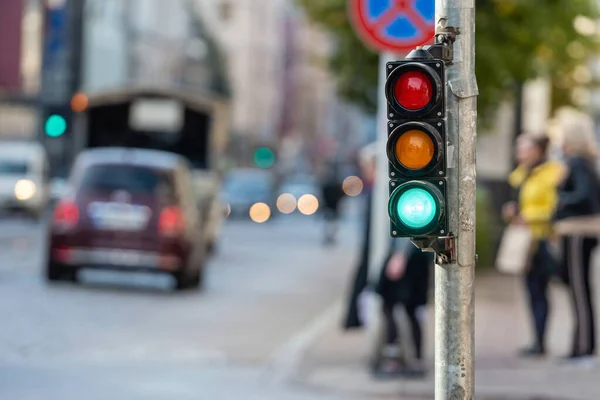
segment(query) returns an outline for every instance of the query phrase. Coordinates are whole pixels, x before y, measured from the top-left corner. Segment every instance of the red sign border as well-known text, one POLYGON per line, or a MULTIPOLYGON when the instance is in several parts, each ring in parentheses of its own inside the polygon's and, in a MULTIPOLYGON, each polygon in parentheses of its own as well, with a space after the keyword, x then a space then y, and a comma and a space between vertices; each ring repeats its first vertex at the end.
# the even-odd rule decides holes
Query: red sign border
POLYGON ((422 32, 418 39, 412 39, 409 41, 405 41, 401 44, 397 41, 385 41, 374 35, 367 22, 366 16, 363 12, 363 8, 364 2, 369 0, 348 0, 348 13, 353 26, 358 35, 366 45, 376 51, 405 52, 414 49, 415 47, 424 45, 431 41, 432 43, 435 33, 435 29, 433 26, 431 36, 423 40, 423 33, 422 32))

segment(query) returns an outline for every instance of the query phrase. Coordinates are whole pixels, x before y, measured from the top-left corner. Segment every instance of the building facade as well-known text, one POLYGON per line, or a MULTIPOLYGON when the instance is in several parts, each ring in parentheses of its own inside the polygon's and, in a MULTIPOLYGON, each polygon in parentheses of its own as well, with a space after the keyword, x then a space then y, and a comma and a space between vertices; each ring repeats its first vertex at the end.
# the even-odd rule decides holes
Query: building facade
POLYGON ((42 54, 42 36, 43 32, 41 0, 0 0, 0 139, 30 139, 34 137, 37 130, 39 115, 35 102, 35 98, 39 92, 42 54))
POLYGON ((279 133, 284 91, 282 89, 286 55, 286 38, 285 31, 289 8, 288 0, 196 0, 196 4, 204 21, 215 37, 223 46, 227 54, 228 63, 227 70, 232 82, 233 94, 233 120, 234 132, 239 136, 246 138, 250 145, 257 145, 261 143, 275 143, 279 133))
POLYGON ((84 20, 84 90, 95 91, 129 85, 184 86, 190 90, 213 91, 226 95, 224 77, 217 73, 216 63, 221 61, 221 55, 218 48, 210 37, 192 3, 185 0, 172 0, 168 2, 157 0, 131 0, 126 2, 119 0, 86 0, 84 20))
POLYGON ((309 22, 300 9, 295 6, 291 0, 195 0, 207 25, 227 51, 229 63, 228 70, 233 85, 233 118, 234 130, 243 151, 250 152, 255 146, 268 145, 279 150, 279 166, 287 171, 315 172, 324 158, 336 158, 344 146, 355 145, 355 130, 362 132, 361 124, 351 122, 362 118, 362 114, 354 108, 340 102, 336 93, 335 80, 329 70, 328 63, 334 44, 329 35, 309 22))

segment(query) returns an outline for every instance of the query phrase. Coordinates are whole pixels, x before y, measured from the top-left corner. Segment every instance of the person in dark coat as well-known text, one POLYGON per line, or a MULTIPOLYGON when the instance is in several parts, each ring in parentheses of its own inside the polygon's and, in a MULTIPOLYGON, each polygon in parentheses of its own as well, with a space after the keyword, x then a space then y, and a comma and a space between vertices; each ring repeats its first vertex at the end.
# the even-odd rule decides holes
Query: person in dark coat
POLYGON ((563 258, 561 265, 563 280, 567 283, 572 300, 574 319, 573 339, 570 353, 564 358, 568 361, 593 361, 596 351, 596 328, 591 273, 593 252, 597 245, 597 235, 590 232, 590 217, 600 215, 600 183, 597 172, 598 152, 592 123, 586 124, 584 119, 575 119, 570 123, 566 123, 563 129, 562 145, 565 158, 566 168, 558 193, 559 198, 555 219, 558 228, 560 221, 578 221, 569 232, 562 235, 563 258))
POLYGON ((384 353, 380 359, 379 363, 373 367, 376 374, 393 375, 405 375, 422 376, 425 372, 423 366, 423 337, 422 322, 424 310, 428 302, 430 271, 433 261, 433 254, 423 252, 415 246, 407 239, 394 239, 377 286, 375 291, 382 297, 382 310, 387 328, 386 333, 386 342, 383 348, 384 353), (409 332, 409 337, 401 337, 401 331, 409 332), (402 323, 408 323, 407 329, 399 329, 402 323), (401 350, 394 354, 394 348, 401 350), (398 318, 404 314, 407 318, 398 318))
POLYGON ((343 326, 345 330, 360 329, 363 325, 363 321, 361 321, 359 309, 359 297, 368 285, 368 278, 371 231, 372 193, 375 176, 375 158, 374 148, 368 147, 363 150, 361 159, 362 179, 364 188, 362 195, 365 201, 363 216, 362 245, 351 288, 346 315, 343 326))
POLYGON ((340 209, 340 205, 341 201, 344 197, 344 193, 342 183, 338 178, 335 168, 331 168, 326 175, 322 183, 322 187, 323 211, 326 224, 324 243, 328 245, 334 243, 338 229, 340 209))

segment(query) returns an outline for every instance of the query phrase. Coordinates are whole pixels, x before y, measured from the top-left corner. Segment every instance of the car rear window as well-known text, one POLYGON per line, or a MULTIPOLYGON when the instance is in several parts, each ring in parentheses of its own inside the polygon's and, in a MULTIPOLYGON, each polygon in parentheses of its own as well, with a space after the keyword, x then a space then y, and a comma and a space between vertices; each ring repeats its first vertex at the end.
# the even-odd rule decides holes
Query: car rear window
POLYGON ((29 168, 27 163, 23 161, 0 160, 0 175, 24 175, 28 173, 29 168))
POLYGON ((157 195, 174 198, 175 190, 172 175, 162 171, 141 167, 121 165, 97 165, 87 168, 84 172, 79 185, 79 190, 90 191, 112 192, 121 190, 134 194, 157 195))

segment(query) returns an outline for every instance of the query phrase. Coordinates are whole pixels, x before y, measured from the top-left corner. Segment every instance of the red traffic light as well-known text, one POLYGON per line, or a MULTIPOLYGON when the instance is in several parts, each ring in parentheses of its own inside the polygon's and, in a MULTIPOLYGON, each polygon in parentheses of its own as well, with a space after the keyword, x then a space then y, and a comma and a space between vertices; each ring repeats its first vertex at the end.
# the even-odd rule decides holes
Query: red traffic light
POLYGON ((388 119, 392 121, 398 121, 410 119, 416 119, 443 118, 445 114, 445 65, 439 60, 405 60, 388 63, 386 80, 385 93, 388 104, 388 119))
POLYGON ((429 76, 419 71, 407 71, 396 80, 394 87, 394 96, 399 105, 408 110, 414 111, 422 109, 429 104, 433 97, 433 85, 429 76))

